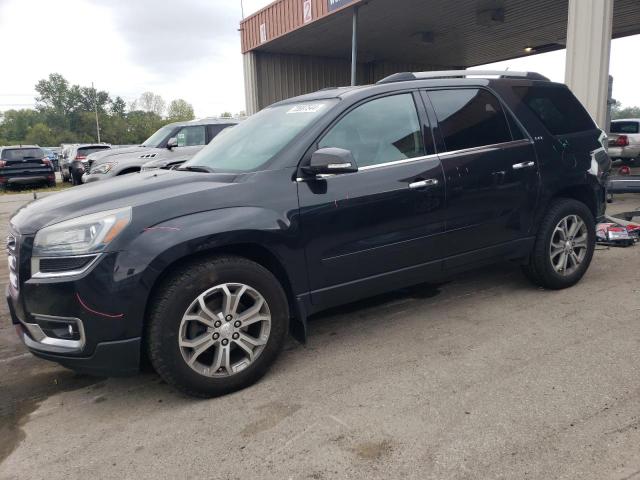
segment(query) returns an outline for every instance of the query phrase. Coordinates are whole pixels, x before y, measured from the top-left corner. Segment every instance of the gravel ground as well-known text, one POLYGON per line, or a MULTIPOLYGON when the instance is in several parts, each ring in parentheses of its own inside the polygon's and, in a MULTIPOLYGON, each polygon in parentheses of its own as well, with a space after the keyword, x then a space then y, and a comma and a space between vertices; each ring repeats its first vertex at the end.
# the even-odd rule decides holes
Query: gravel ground
MULTIPOLYGON (((311 319, 309 344, 303 346, 291 341, 269 374, 258 385, 225 397, 204 401, 181 397, 150 372, 129 379, 103 379, 79 376, 28 354, 15 336, 3 301, 0 311, 0 479, 136 478, 385 479, 640 479, 640 246, 626 249, 599 249, 584 281, 572 289, 555 293, 531 287, 514 266, 502 265, 473 272, 442 285, 421 285, 327 312, 311 319)), ((5 232, 8 216, 30 197, 13 195, 0 198, 0 228, 5 232)), ((618 196, 610 212, 629 210, 640 206, 640 197, 618 196)), ((0 277, 6 283, 6 266, 1 262, 0 277)))

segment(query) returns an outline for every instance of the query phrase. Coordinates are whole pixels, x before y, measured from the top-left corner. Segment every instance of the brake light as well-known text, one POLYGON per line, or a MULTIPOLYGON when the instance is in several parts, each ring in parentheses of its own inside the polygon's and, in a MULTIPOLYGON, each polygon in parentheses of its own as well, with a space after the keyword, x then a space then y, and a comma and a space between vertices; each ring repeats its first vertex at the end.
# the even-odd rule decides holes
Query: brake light
POLYGON ((616 139, 615 144, 616 146, 621 147, 625 147, 629 145, 629 140, 627 135, 621 135, 616 139))
POLYGON ((7 163, 6 161, 2 160, 0 160, 0 168, 5 167, 7 163))
POLYGON ((87 157, 83 155, 77 155, 75 158, 75 160, 85 160, 87 157))
POLYGON ((48 166, 51 166, 52 165, 50 160, 47 158, 43 158, 42 161, 42 163, 48 166))

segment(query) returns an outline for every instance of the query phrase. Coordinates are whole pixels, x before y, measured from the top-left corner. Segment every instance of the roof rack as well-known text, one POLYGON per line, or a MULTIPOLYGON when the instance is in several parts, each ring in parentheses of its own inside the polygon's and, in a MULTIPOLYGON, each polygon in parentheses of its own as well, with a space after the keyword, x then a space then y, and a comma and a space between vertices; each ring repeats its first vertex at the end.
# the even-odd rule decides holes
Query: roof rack
POLYGON ((551 81, 548 78, 540 74, 533 72, 499 71, 497 70, 452 70, 450 71, 436 71, 414 72, 407 72, 397 73, 382 79, 376 84, 383 84, 392 83, 415 80, 450 78, 463 78, 471 76, 478 77, 491 77, 551 81))

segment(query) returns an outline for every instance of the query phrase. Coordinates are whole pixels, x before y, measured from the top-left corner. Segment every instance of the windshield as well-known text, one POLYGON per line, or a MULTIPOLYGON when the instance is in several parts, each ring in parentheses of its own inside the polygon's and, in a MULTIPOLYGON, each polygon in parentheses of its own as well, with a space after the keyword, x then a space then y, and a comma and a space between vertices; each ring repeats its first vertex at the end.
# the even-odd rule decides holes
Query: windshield
POLYGON ((110 149, 110 147, 108 146, 93 146, 89 147, 82 147, 78 148, 78 150, 77 155, 82 156, 87 156, 93 153, 104 150, 110 149))
POLYGON ((208 145, 185 164, 184 168, 201 166, 214 171, 224 171, 241 172, 254 170, 264 165, 286 146, 298 133, 328 111, 337 102, 336 98, 326 100, 287 104, 267 108, 254 115, 232 128, 227 129, 213 139, 208 145))
POLYGON ((2 151, 2 159, 8 161, 17 161, 38 159, 39 160, 44 157, 44 152, 39 148, 24 148, 22 149, 9 149, 2 151))
POLYGON ((152 135, 145 141, 142 144, 142 146, 147 147, 159 147, 160 145, 165 139, 174 129, 174 127, 166 126, 161 128, 152 135))

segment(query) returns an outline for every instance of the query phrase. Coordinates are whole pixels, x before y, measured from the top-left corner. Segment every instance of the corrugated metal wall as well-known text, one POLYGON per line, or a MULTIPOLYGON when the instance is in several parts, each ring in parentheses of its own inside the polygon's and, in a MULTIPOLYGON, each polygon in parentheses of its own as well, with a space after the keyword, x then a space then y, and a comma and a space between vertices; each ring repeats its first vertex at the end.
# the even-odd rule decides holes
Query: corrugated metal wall
MULTIPOLYGON (((318 90, 323 88, 350 85, 350 60, 321 57, 273 54, 255 51, 244 54, 246 106, 249 115, 271 104, 284 99, 318 90)), ((419 71, 432 69, 429 65, 377 62, 358 65, 358 84, 369 84, 391 74, 403 71, 419 71)))

